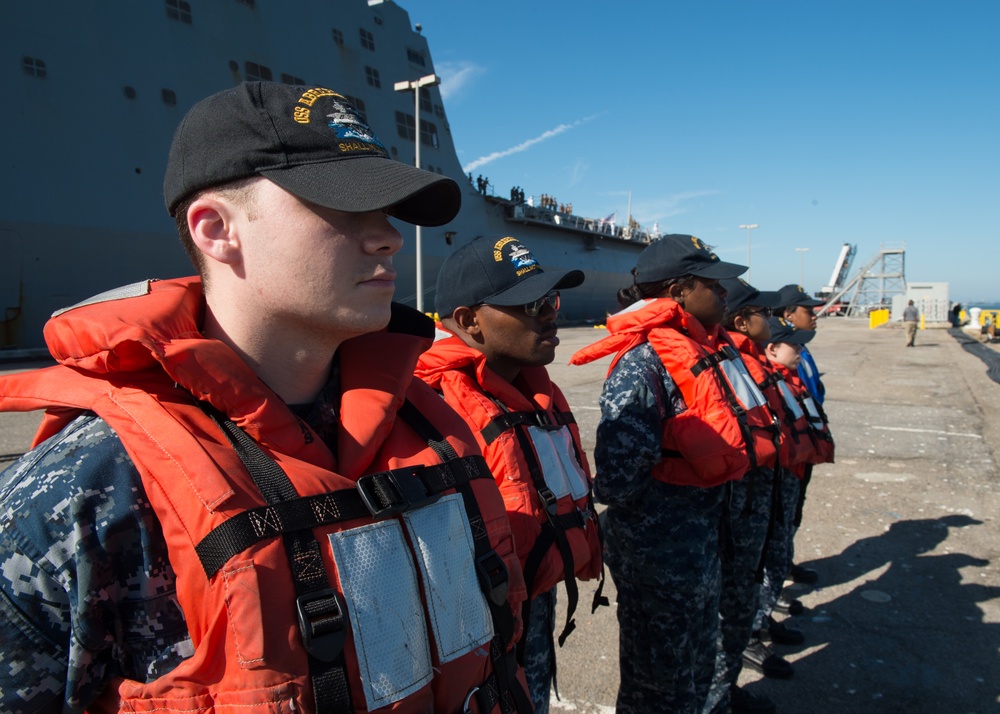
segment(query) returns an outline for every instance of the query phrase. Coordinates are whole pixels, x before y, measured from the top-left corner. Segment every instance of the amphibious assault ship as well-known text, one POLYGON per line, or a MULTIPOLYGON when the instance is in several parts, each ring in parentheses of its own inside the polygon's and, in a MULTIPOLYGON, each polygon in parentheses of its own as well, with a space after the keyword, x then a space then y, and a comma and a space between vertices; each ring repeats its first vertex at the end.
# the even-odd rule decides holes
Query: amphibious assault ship
MULTIPOLYGON (((584 218, 551 201, 537 206, 519 196, 501 197, 476 187, 459 162, 438 85, 396 92, 396 84, 435 74, 430 48, 403 8, 390 0, 85 0, 81 2, 8 2, 0 6, 0 46, 4 100, 0 118, 4 147, 0 213, 0 348, 43 348, 42 325, 53 311, 114 287, 147 278, 165 278, 192 273, 162 202, 163 173, 172 132, 190 106, 207 95, 250 79, 329 87, 345 95, 360 109, 395 159, 414 164, 418 124, 422 167, 454 178, 464 191, 462 213, 448 226, 421 229, 423 308, 431 312, 437 271, 448 253, 479 235, 512 235, 524 241, 546 269, 582 269, 588 275, 584 285, 564 295, 561 319, 568 321, 601 321, 615 306, 615 292, 626 283, 637 255, 651 237, 632 222, 623 228, 606 221, 584 218), (419 118, 416 122, 414 90, 419 92, 419 118)), ((415 228, 398 223, 406 244, 395 260, 398 272, 396 300, 416 305, 415 228)))

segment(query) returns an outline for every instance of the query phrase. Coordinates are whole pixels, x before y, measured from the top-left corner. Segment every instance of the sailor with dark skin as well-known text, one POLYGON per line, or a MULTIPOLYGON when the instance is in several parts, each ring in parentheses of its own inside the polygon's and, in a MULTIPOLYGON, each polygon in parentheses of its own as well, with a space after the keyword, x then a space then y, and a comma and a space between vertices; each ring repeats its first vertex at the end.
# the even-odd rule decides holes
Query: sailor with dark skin
MULTIPOLYGON (((608 506, 605 516, 605 557, 618 591, 620 685, 615 708, 622 713, 664 711, 700 714, 706 706, 716 664, 721 584, 720 539, 729 482, 743 477, 750 467, 747 441, 739 423, 744 414, 748 423, 763 424, 763 397, 750 404, 735 393, 734 384, 750 382, 721 324, 727 311, 726 290, 719 280, 739 276, 747 268, 723 262, 695 236, 669 234, 644 249, 633 272, 634 284, 618 292, 622 310, 608 317, 609 336, 575 354, 570 364, 583 364, 610 354, 615 355, 600 400, 602 412, 595 445, 595 496, 608 506)), ((717 704, 722 711, 728 705, 728 690, 717 704)))
POLYGON ((567 594, 567 624, 559 637, 560 645, 570 630, 577 597, 576 579, 589 580, 602 572, 598 523, 591 504, 589 469, 579 439, 579 433, 562 391, 551 381, 545 366, 553 361, 558 340, 556 323, 562 291, 580 285, 584 279, 582 271, 545 272, 521 242, 510 236, 499 238, 480 237, 458 248, 443 264, 437 283, 436 305, 441 318, 434 345, 420 357, 415 373, 443 397, 471 426, 504 498, 524 573, 529 598, 521 613, 525 632, 518 650, 536 713, 547 714, 555 672, 554 626, 556 584, 564 581, 567 594))

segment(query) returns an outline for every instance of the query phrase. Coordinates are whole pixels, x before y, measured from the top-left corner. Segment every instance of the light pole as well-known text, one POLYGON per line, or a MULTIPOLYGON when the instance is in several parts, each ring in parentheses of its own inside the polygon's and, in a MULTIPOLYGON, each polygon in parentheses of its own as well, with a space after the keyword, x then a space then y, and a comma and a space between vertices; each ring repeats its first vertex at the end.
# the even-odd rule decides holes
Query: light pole
MULTIPOLYGON (((398 92, 413 91, 414 97, 415 163, 416 168, 421 168, 420 155, 421 138, 420 133, 420 88, 434 86, 440 84, 440 78, 435 74, 431 74, 412 81, 402 81, 394 83, 394 90, 398 92)), ((416 275, 416 308, 419 312, 423 312, 422 241, 421 225, 415 225, 415 253, 416 275)))
POLYGON ((795 248, 794 250, 800 253, 800 279, 799 284, 800 286, 804 285, 804 255, 810 248, 795 248))
POLYGON ((750 283, 751 245, 751 230, 759 227, 758 224, 741 224, 738 228, 747 230, 747 276, 746 281, 750 283))

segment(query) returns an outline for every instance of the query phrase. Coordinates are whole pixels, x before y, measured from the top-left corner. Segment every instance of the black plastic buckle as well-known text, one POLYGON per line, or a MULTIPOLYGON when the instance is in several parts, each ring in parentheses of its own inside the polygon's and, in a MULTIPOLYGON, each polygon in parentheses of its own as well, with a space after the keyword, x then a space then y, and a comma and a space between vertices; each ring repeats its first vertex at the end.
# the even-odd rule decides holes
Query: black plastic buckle
POLYGON ((537 492, 543 507, 549 515, 555 516, 557 512, 558 508, 557 498, 553 492, 547 487, 541 487, 537 492))
POLYGON ((422 480, 417 476, 418 468, 410 469, 405 478, 400 478, 402 472, 387 471, 363 476, 356 482, 356 488, 366 506, 374 518, 382 518, 427 505, 440 499, 440 494, 436 493, 429 494, 422 480), (399 497, 384 505, 380 505, 376 480, 380 486, 390 485, 399 497))
POLYGON ((492 549, 475 560, 481 587, 485 593, 495 605, 500 606, 506 602, 507 597, 509 576, 507 567, 496 551, 492 549))
POLYGON ((535 426, 547 431, 559 430, 561 426, 555 423, 551 418, 547 412, 539 410, 533 413, 534 415, 535 426))
POLYGON ((304 647, 310 655, 324 662, 331 662, 341 654, 346 640, 347 630, 346 610, 338 593, 332 589, 325 589, 299 596, 296 601, 298 621, 304 647))

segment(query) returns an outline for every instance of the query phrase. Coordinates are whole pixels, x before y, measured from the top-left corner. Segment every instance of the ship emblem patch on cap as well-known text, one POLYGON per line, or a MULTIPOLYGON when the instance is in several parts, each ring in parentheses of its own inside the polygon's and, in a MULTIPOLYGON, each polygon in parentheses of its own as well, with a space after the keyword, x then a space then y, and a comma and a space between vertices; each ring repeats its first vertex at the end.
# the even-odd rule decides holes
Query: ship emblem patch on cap
POLYGON ((347 153, 366 152, 387 156, 388 152, 357 110, 346 98, 330 89, 316 87, 305 91, 300 97, 293 111, 293 118, 297 123, 306 125, 322 134, 332 131, 338 142, 338 147, 341 152, 347 153))
POLYGON ((532 271, 538 269, 538 262, 530 251, 514 238, 510 237, 506 237, 499 240, 494 246, 493 253, 495 262, 499 262, 503 260, 504 249, 509 246, 511 250, 508 258, 515 270, 517 276, 519 277, 532 271))
POLYGON ((691 241, 696 249, 697 250, 707 255, 707 257, 713 261, 719 260, 716 254, 709 249, 710 248, 698 238, 690 235, 691 241))

